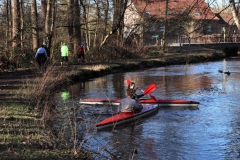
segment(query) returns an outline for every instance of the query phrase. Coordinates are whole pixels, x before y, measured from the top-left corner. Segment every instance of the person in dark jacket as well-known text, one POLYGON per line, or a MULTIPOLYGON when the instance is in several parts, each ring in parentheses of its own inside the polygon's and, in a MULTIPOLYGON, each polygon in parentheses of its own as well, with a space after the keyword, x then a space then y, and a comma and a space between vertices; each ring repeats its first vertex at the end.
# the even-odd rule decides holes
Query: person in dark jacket
POLYGON ((45 64, 48 57, 47 52, 44 47, 44 45, 41 45, 40 49, 39 47, 36 53, 34 58, 36 59, 40 69, 40 71, 43 71, 44 69, 45 64))
POLYGON ((42 72, 44 71, 45 64, 48 58, 47 53, 47 52, 42 44, 40 48, 39 47, 36 53, 34 58, 37 60, 41 73, 42 72))

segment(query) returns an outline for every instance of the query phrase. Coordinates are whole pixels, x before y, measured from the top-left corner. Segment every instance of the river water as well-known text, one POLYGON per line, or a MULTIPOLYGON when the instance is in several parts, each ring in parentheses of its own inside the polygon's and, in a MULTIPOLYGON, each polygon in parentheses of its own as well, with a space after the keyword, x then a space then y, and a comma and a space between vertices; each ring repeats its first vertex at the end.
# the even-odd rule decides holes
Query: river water
POLYGON ((86 123, 88 130, 85 134, 85 141, 84 146, 94 152, 95 159, 111 159, 111 157, 122 160, 132 159, 139 160, 174 160, 178 159, 191 160, 210 160, 240 159, 240 96, 239 92, 240 84, 240 59, 236 58, 220 60, 221 61, 182 65, 175 65, 132 72, 113 74, 72 85, 69 89, 71 99, 77 102, 83 98, 120 98, 125 96, 126 84, 126 79, 131 79, 143 90, 153 82, 157 85, 157 90, 151 94, 157 98, 194 100, 200 102, 199 106, 195 108, 180 107, 170 108, 161 108, 154 114, 142 119, 137 122, 117 127, 113 130, 109 129, 97 131, 91 127, 101 120, 110 116, 116 111, 116 107, 112 106, 105 107, 95 106, 85 106, 81 105, 87 118, 86 123), (223 74, 217 70, 230 71, 231 75, 223 74))

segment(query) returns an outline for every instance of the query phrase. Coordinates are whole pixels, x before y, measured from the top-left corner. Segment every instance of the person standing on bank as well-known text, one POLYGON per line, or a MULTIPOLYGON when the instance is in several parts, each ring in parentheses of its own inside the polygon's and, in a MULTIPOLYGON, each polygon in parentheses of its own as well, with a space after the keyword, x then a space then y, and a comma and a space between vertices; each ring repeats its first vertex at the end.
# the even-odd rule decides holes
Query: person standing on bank
POLYGON ((131 82, 128 86, 127 91, 127 97, 122 99, 120 102, 118 110, 120 112, 132 112, 137 113, 135 112, 140 112, 143 108, 142 104, 140 103, 137 97, 133 97, 135 96, 136 89, 134 88, 135 86, 135 84, 131 82))
POLYGON ((47 59, 48 58, 47 53, 43 45, 41 45, 40 49, 39 47, 36 53, 34 58, 36 59, 40 69, 40 71, 43 71, 44 69, 45 63, 47 59))
POLYGON ((82 43, 78 48, 77 52, 78 58, 78 63, 79 65, 82 58, 82 62, 85 63, 85 59, 84 52, 85 54, 84 49, 84 43, 82 43))
POLYGON ((62 67, 64 60, 68 66, 68 46, 64 43, 63 42, 61 49, 61 58, 62 56, 61 61, 61 65, 62 67))

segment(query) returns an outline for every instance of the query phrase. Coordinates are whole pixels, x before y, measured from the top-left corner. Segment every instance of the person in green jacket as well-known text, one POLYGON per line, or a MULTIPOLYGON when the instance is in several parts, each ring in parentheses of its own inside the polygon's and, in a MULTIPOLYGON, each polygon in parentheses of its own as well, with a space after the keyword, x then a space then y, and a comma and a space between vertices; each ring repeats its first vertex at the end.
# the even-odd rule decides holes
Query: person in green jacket
POLYGON ((61 57, 62 57, 61 61, 61 65, 62 67, 64 60, 67 64, 68 66, 68 46, 64 43, 63 42, 61 49, 61 57))

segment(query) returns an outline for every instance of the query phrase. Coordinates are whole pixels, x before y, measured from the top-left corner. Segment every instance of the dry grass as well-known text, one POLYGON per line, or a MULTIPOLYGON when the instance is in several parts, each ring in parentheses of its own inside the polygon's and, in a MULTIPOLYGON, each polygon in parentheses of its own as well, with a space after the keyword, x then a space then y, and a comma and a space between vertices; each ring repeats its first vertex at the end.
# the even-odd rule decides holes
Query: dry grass
POLYGON ((27 99, 29 104, 19 105, 12 104, 8 105, 2 104, 0 113, 2 120, 0 130, 1 130, 0 135, 1 143, 0 152, 1 150, 0 156, 6 159, 30 159, 34 158, 43 159, 79 159, 77 158, 91 159, 89 154, 82 146, 84 138, 78 136, 78 127, 82 125, 83 119, 76 118, 79 116, 81 110, 75 109, 79 107, 73 102, 68 104, 63 103, 58 106, 54 97, 59 87, 63 84, 68 84, 69 80, 69 76, 75 71, 69 72, 67 76, 64 72, 56 72, 55 68, 50 66, 42 76, 30 81, 27 81, 22 88, 18 90, 18 97, 22 99, 27 99), (15 154, 8 154, 13 153, 15 154))

